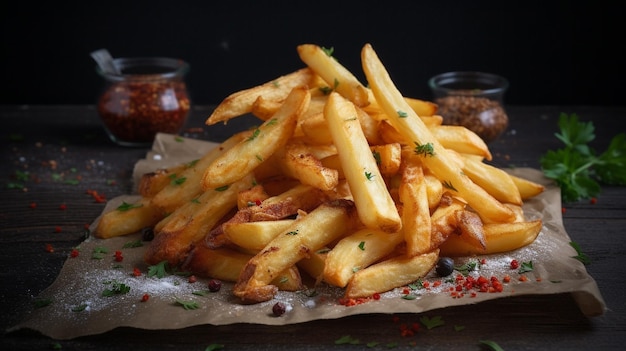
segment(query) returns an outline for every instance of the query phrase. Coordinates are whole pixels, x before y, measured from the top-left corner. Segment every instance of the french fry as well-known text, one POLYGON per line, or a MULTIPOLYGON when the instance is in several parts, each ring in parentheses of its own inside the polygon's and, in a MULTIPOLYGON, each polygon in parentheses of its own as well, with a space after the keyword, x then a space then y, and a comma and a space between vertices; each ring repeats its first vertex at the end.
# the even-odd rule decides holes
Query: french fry
POLYGON ((296 265, 300 271, 307 273, 311 277, 315 279, 315 284, 320 283, 323 279, 323 274, 325 266, 325 261, 330 250, 326 247, 311 253, 298 261, 296 265))
MULTIPOLYGON (((228 248, 210 249, 202 245, 197 245, 193 249, 185 263, 181 266, 184 270, 191 271, 200 277, 212 278, 230 282, 236 282, 241 271, 252 255, 239 252, 228 248)), ((296 267, 289 267, 279 274, 271 283, 276 286, 279 290, 288 291, 294 291, 302 289, 301 275, 296 267)))
POLYGON ((531 198, 538 195, 544 191, 545 187, 539 183, 533 182, 523 178, 510 174, 509 175, 511 179, 512 179, 519 191, 521 199, 524 200, 531 198))
POLYGON ((540 232, 542 227, 542 220, 533 220, 533 221, 485 224, 483 227, 486 241, 486 250, 480 250, 475 247, 462 238, 455 236, 451 236, 440 246, 441 254, 445 256, 467 256, 498 253, 510 251, 523 247, 531 243, 536 239, 540 232))
POLYGON ((298 54, 303 62, 316 73, 325 80, 331 90, 336 91, 357 106, 361 107, 369 105, 369 93, 366 87, 362 85, 354 75, 319 46, 311 44, 302 44, 297 47, 298 54))
POLYGON ((227 243, 227 238, 224 234, 224 226, 230 223, 242 223, 260 221, 270 221, 283 219, 296 214, 300 211, 307 211, 312 210, 328 199, 324 192, 314 187, 304 184, 300 184, 278 195, 269 198, 261 202, 260 206, 252 206, 245 208, 239 210, 230 218, 220 225, 216 226, 208 232, 205 239, 205 243, 208 247, 213 248, 221 247, 227 243))
POLYGON ((138 232, 147 227, 153 227, 162 217, 161 211, 152 204, 149 198, 142 197, 132 204, 124 203, 116 209, 103 214, 100 219, 94 231, 95 236, 103 239, 126 235, 138 232))
POLYGON ((293 223, 294 219, 281 219, 277 220, 267 221, 245 222, 235 223, 232 222, 223 224, 223 232, 227 239, 233 244, 239 247, 253 251, 259 251, 265 247, 273 238, 293 223))
POLYGON ((465 157, 463 161, 463 172, 475 183, 484 189, 495 198, 501 202, 522 205, 522 200, 519 191, 515 183, 509 174, 501 169, 495 167, 470 157, 465 157))
POLYGON ((340 287, 345 287, 356 271, 364 269, 373 263, 393 252, 394 248, 401 243, 403 239, 403 235, 399 232, 393 233, 388 233, 377 229, 363 228, 341 239, 326 256, 325 264, 323 274, 323 279, 328 283, 340 287))
POLYGON ((360 126, 354 104, 334 92, 329 95, 328 103, 324 112, 338 153, 345 176, 349 184, 356 206, 359 217, 364 224, 371 228, 379 228, 384 231, 391 232, 399 231, 402 227, 400 216, 392 199, 360 126))
POLYGON ((175 178, 177 174, 183 171, 194 164, 194 162, 187 163, 168 168, 158 169, 154 171, 143 174, 140 179, 137 188, 137 192, 142 196, 148 198, 152 198, 166 186, 175 178))
POLYGON ((192 246, 206 237, 205 236, 236 204, 238 191, 250 188, 253 184, 253 178, 249 175, 225 188, 205 191, 200 197, 181 206, 155 226, 155 237, 146 251, 143 259, 151 265, 166 260, 172 266, 177 266, 183 263, 192 246))
POLYGON ((187 165, 183 171, 175 174, 170 180, 152 199, 152 204, 163 212, 163 214, 168 214, 174 212, 177 208, 199 196, 202 192, 202 178, 206 169, 213 161, 240 142, 249 136, 250 132, 241 132, 233 135, 207 153, 197 161, 187 165))
POLYGON ((234 182, 252 171, 262 162, 271 156, 276 150, 285 145, 294 131, 298 117, 307 107, 310 97, 309 90, 302 88, 294 88, 277 113, 254 131, 252 136, 242 141, 228 150, 209 165, 202 178, 202 189, 217 188, 234 182))
POLYGON ((333 190, 338 184, 338 171, 324 166, 322 162, 312 154, 309 147, 301 143, 289 143, 284 147, 284 152, 280 153, 279 159, 281 160, 280 164, 284 174, 299 180, 303 184, 309 185, 325 191, 333 190))
POLYGON ((359 271, 353 276, 346 288, 345 295, 346 298, 354 298, 369 297, 377 293, 382 293, 413 282, 427 275, 436 263, 439 256, 439 250, 433 251, 412 257, 406 256, 401 256, 392 258, 381 262, 359 271))
POLYGON ((279 272, 294 265, 311 252, 315 252, 329 243, 336 240, 347 233, 354 225, 351 216, 351 210, 354 206, 353 202, 342 200, 336 200, 332 202, 323 204, 306 215, 300 217, 281 234, 276 237, 259 253, 252 258, 243 269, 233 291, 234 295, 239 297, 243 303, 253 303, 266 301, 274 297, 277 291, 276 286, 270 284, 279 272))
POLYGON ((253 106, 258 97, 262 96, 265 101, 281 102, 286 99, 293 88, 300 87, 307 87, 311 82, 315 80, 315 73, 308 68, 303 68, 289 74, 282 76, 258 86, 239 91, 230 95, 221 102, 206 120, 206 125, 212 125, 221 122, 226 122, 230 119, 236 117, 252 112, 253 106))
POLYGON ((431 244, 431 219, 428 198, 427 186, 420 160, 415 156, 409 154, 404 160, 401 183, 399 187, 399 198, 402 204, 402 231, 404 239, 406 243, 406 255, 410 257, 429 251, 431 244))
POLYGON ((429 129, 444 148, 454 150, 460 153, 478 155, 489 161, 493 159, 490 151, 484 141, 474 132, 462 126, 450 125, 441 125, 439 126, 431 126, 429 129))
POLYGON ((389 144, 375 145, 370 147, 376 161, 379 167, 380 171, 383 176, 391 176, 397 173, 400 168, 401 160, 401 145, 398 143, 387 143, 389 144))
POLYGON ((511 210, 495 199, 483 189, 471 181, 452 161, 447 151, 432 134, 425 124, 415 113, 395 86, 388 73, 371 46, 367 43, 362 50, 362 61, 364 70, 374 95, 377 101, 389 116, 390 123, 404 136, 403 140, 411 140, 416 145, 416 150, 422 154, 423 164, 433 172, 448 188, 452 189, 467 201, 480 215, 486 222, 511 222, 515 217, 511 210))

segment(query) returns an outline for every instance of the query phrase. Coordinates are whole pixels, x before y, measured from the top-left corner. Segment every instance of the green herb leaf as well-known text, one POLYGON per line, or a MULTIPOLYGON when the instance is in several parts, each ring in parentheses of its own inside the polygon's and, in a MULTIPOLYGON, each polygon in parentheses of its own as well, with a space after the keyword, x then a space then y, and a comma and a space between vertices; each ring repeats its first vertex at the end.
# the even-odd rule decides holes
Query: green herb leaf
POLYGON ((108 283, 111 284, 111 288, 107 288, 103 291, 102 296, 109 297, 117 295, 127 294, 130 290, 130 286, 128 286, 123 283, 113 281, 108 283))
POLYGON ((626 185, 626 133, 620 133, 613 137, 607 150, 599 155, 588 144, 595 139, 593 122, 583 122, 579 120, 578 115, 561 113, 558 123, 559 131, 555 135, 565 146, 561 148, 547 151, 540 159, 542 171, 547 178, 553 179, 560 188, 563 202, 574 202, 595 197, 600 193, 601 188, 600 183, 612 185, 626 185))
POLYGON ((521 274, 533 271, 534 267, 533 266, 533 262, 531 261, 527 261, 529 262, 522 262, 518 271, 519 274, 521 274))
POLYGON ((504 349, 499 346, 496 342, 488 340, 480 340, 479 342, 489 347, 491 350, 496 351, 504 351, 504 349))
POLYGON ((164 260, 155 265, 152 265, 148 267, 148 277, 153 277, 162 278, 168 275, 169 267, 167 260, 164 260))
POLYGON ((199 306, 197 302, 193 301, 186 301, 178 299, 175 300, 176 304, 180 305, 186 310, 194 310, 199 308, 199 306))
POLYGON ((580 247, 577 243, 573 242, 568 243, 576 250, 577 254, 576 256, 572 256, 572 258, 574 258, 578 260, 584 264, 585 265, 587 265, 591 263, 591 259, 584 253, 582 251, 580 247))
POLYGON ((418 155, 431 156, 431 157, 435 155, 433 146, 431 143, 423 144, 419 144, 418 142, 414 142, 415 146, 414 152, 418 155))
POLYGON ((348 344, 355 345, 360 344, 360 340, 357 338, 353 338, 353 337, 349 335, 345 335, 339 338, 340 339, 335 340, 335 344, 338 345, 348 344))
POLYGON ((445 323, 442 318, 441 316, 437 316, 430 318, 427 316, 422 316, 421 318, 420 316, 420 321, 428 330, 432 329, 436 327, 443 326, 445 323))
POLYGON ((224 348, 224 345, 222 344, 211 344, 205 348, 205 351, 211 351, 220 350, 224 348))
POLYGON ((143 206, 143 204, 131 204, 124 201, 122 204, 117 207, 117 210, 121 212, 124 212, 134 208, 138 208, 143 206))

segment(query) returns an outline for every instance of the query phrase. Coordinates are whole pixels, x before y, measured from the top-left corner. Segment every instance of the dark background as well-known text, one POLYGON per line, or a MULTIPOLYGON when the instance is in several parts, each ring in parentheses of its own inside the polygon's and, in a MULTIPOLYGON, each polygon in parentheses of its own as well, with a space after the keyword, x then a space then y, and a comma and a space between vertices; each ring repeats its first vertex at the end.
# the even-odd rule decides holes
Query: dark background
POLYGON ((509 79, 511 86, 505 98, 507 104, 623 105, 624 57, 622 53, 625 40, 624 5, 580 2, 484 1, 233 1, 111 1, 85 1, 3 2, 0 12, 2 28, 1 85, 0 104, 92 104, 99 92, 101 81, 95 72, 95 63, 88 54, 95 49, 106 48, 116 57, 163 56, 182 58, 192 65, 187 80, 195 104, 215 104, 232 92, 265 82, 304 66, 297 56, 296 45, 303 43, 313 43, 336 49, 333 55, 364 82, 360 61, 360 50, 364 43, 371 43, 404 96, 431 98, 426 81, 433 75, 450 70, 479 70, 500 74, 509 79))

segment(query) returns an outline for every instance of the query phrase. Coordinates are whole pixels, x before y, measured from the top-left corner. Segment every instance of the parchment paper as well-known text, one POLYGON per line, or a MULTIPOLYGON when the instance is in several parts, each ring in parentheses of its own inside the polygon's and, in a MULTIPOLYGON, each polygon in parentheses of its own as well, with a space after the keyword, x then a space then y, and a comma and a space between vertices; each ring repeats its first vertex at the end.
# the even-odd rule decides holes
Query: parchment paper
MULTIPOLYGON (((380 300, 349 307, 338 304, 337 299, 342 296, 343 290, 322 285, 315 288, 316 296, 299 292, 279 292, 274 300, 253 305, 243 305, 231 294, 232 284, 226 282, 218 293, 197 294, 208 291, 206 278, 190 284, 186 276, 170 275, 162 278, 149 277, 142 256, 146 247, 124 248, 127 243, 141 241, 141 233, 106 240, 90 237, 80 245, 80 255, 75 258, 68 258, 56 280, 37 298, 52 301, 48 306, 33 309, 21 323, 11 329, 30 328, 56 339, 68 339, 105 332, 122 326, 146 329, 177 329, 195 325, 245 323, 280 325, 314 320, 339 318, 350 315, 372 313, 418 313, 439 308, 478 303, 488 300, 526 294, 546 294, 571 293, 584 314, 590 317, 604 314, 606 306, 594 279, 588 274, 583 264, 573 258, 577 253, 569 244, 570 240, 562 224, 560 192, 540 171, 526 168, 509 170, 515 174, 543 184, 547 190, 541 195, 526 202, 524 206, 525 213, 531 218, 542 217, 544 225, 536 241, 526 247, 503 254, 480 256, 487 260, 474 275, 503 277, 506 273, 514 277, 502 293, 478 293, 476 297, 451 298, 447 289, 452 286, 449 282, 429 291, 422 289, 416 300, 401 299, 401 288, 383 294, 380 300), (513 258, 521 262, 533 261, 534 271, 527 273, 528 281, 520 282, 508 264, 513 258), (112 282, 122 283, 131 288, 128 293, 105 297, 102 292, 111 286, 112 282), (278 300, 288 305, 288 311, 281 317, 272 316, 272 307, 278 300), (93 259, 92 254, 96 248, 106 248, 108 252, 103 259, 93 259), (198 309, 186 309, 176 300, 197 302, 198 309), (113 257, 116 250, 122 251, 123 261, 117 263, 113 257), (143 274, 138 277, 133 275, 133 268, 139 268, 143 274), (143 294, 150 294, 149 301, 141 302, 143 294)), ((159 134, 146 158, 137 162, 134 172, 135 182, 145 172, 197 159, 217 144, 163 134, 159 134)), ((132 201, 137 195, 128 195, 111 200, 103 212, 114 209, 123 201, 132 201)), ((473 258, 456 258, 457 265, 473 258)), ((432 272, 425 279, 436 279, 432 272)))

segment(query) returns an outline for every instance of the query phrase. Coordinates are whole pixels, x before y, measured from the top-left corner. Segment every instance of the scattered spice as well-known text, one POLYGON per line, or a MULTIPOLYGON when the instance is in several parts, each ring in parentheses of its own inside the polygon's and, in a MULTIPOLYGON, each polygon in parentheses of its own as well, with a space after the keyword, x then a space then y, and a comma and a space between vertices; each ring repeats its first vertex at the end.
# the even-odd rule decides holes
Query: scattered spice
POLYGON ((210 281, 209 279, 208 285, 209 291, 213 292, 217 292, 221 289, 222 285, 222 283, 220 280, 216 279, 211 279, 210 281))
POLYGON ((75 258, 79 256, 79 250, 75 248, 73 248, 70 252, 70 258, 75 258))
POLYGON ((53 248, 52 244, 48 244, 50 243, 46 244, 45 245, 45 251, 49 253, 53 253, 54 252, 54 248, 53 248))

